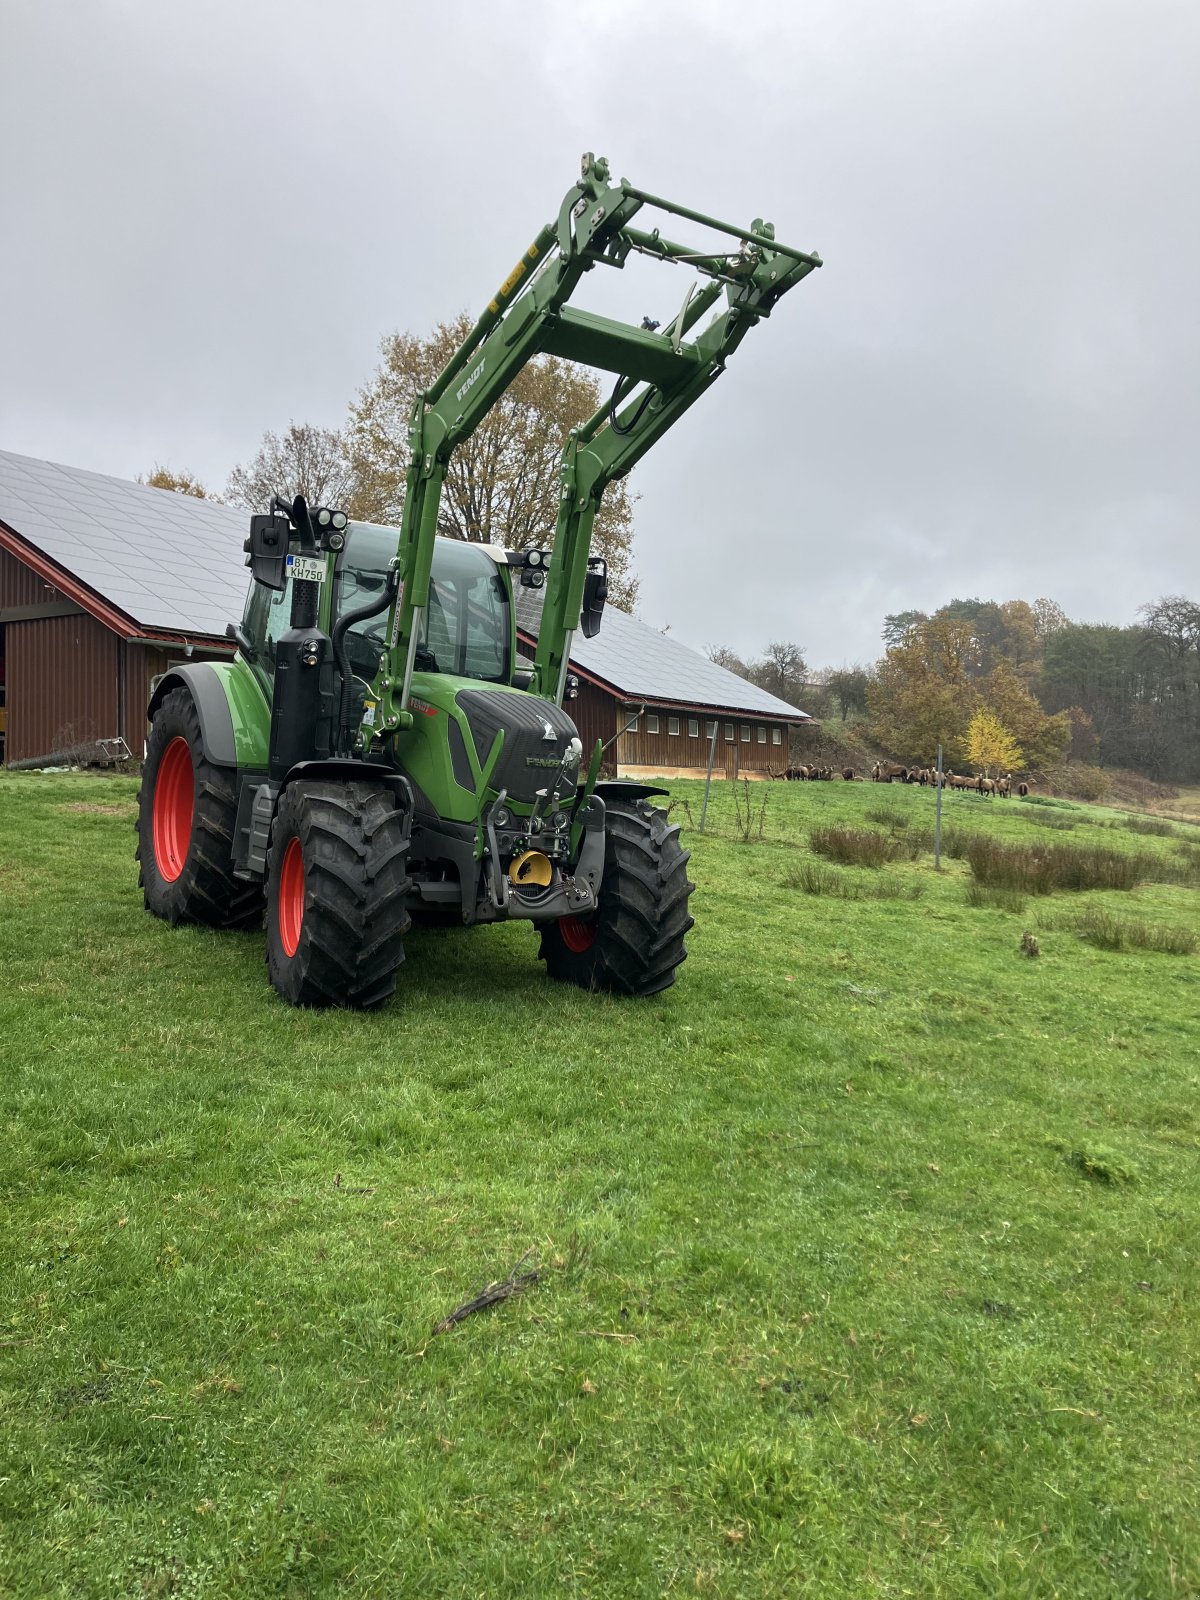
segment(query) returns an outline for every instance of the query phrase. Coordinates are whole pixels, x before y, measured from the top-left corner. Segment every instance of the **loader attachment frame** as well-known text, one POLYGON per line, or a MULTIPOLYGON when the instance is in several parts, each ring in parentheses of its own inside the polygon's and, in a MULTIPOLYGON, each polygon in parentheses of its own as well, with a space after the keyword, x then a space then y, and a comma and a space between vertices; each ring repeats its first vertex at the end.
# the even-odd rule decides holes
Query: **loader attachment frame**
POLYGON ((452 452, 471 434, 533 356, 546 353, 616 375, 612 398, 565 440, 560 469, 560 500, 531 691, 562 704, 573 635, 579 624, 594 520, 607 484, 625 475, 719 376, 746 333, 769 313, 782 295, 823 263, 819 255, 779 243, 770 224, 756 219, 749 228, 725 222, 611 178, 607 161, 589 154, 583 158, 580 180, 565 195, 556 221, 539 231, 435 382, 417 397, 407 435, 410 455, 398 548, 400 588, 390 621, 390 642, 405 665, 386 687, 378 733, 405 726, 421 618, 427 606, 441 494, 452 452), (599 265, 622 268, 632 252, 692 268, 708 281, 685 297, 679 313, 665 328, 637 327, 568 304, 584 273, 599 265), (729 236, 737 245, 730 254, 697 249, 631 224, 644 207, 661 211, 729 236), (687 337, 713 307, 717 312, 694 338, 687 337))

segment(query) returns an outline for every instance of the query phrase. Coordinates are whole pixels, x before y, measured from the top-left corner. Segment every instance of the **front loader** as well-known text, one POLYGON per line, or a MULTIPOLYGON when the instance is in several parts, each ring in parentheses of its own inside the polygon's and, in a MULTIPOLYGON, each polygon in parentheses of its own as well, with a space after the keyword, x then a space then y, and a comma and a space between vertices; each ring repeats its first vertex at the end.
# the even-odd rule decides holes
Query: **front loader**
POLYGON ((265 918, 269 981, 292 1004, 373 1008, 391 995, 413 921, 467 925, 521 918, 536 925, 549 976, 585 987, 648 996, 673 983, 691 923, 686 852, 648 785, 599 780, 602 745, 585 752, 570 714, 572 640, 601 626, 607 569, 589 546, 604 487, 624 475, 717 378, 740 341, 821 258, 776 242, 769 223, 736 228, 611 179, 607 162, 588 155, 554 222, 537 234, 435 383, 416 398, 408 429, 409 463, 400 528, 350 521, 339 509, 278 501, 252 520, 246 551, 253 578, 232 662, 172 668, 154 687, 138 824, 138 856, 147 909, 169 921, 243 928, 265 918), (440 498, 449 461, 526 364, 547 353, 615 375, 611 398, 564 443, 558 523, 545 547, 514 551, 437 536, 440 498), (632 252, 695 269, 677 315, 666 325, 633 326, 570 305, 583 274, 597 267, 623 268, 632 252), (680 216, 736 241, 731 253, 695 249, 632 224, 645 208, 680 216), (540 631, 532 663, 517 660, 513 582, 545 590, 540 631))

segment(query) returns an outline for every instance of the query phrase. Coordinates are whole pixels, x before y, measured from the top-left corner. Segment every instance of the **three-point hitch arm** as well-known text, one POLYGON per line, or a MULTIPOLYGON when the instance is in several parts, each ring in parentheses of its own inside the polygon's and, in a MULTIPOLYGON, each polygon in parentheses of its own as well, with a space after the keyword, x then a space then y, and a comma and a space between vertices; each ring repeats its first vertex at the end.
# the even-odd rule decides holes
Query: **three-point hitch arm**
POLYGON ((580 180, 565 195, 556 222, 538 233, 434 384, 415 402, 409 428, 410 455, 398 550, 402 589, 392 627, 392 641, 404 652, 405 670, 389 711, 405 713, 420 621, 427 604, 440 498, 451 453, 471 433, 533 355, 547 353, 617 375, 611 400, 571 433, 562 452, 560 504, 536 655, 534 689, 561 703, 574 631, 579 624, 593 523, 606 485, 624 475, 716 379, 750 327, 766 316, 785 292, 822 264, 819 255, 778 243, 772 226, 758 219, 748 229, 726 223, 635 188, 625 180, 613 183, 606 159, 584 156, 580 180), (598 265, 622 268, 632 252, 692 267, 708 282, 690 288, 676 317, 662 329, 634 326, 568 305, 583 273, 598 265), (672 214, 737 240, 730 255, 694 249, 631 224, 644 207, 672 214), (695 339, 687 336, 724 294, 724 303, 695 339))

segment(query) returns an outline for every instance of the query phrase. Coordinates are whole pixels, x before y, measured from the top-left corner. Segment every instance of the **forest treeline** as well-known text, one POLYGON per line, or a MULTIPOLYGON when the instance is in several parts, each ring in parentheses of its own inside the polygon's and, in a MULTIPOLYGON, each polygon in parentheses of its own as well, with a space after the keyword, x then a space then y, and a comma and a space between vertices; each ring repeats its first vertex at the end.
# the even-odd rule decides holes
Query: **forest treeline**
POLYGON ((759 660, 746 662, 724 647, 709 649, 710 657, 815 716, 859 724, 875 745, 905 761, 931 762, 940 742, 948 766, 966 761, 970 723, 981 710, 994 717, 1018 745, 1024 771, 1049 771, 1064 763, 1133 769, 1158 782, 1200 782, 1200 604, 1176 594, 1142 606, 1135 624, 1126 626, 1073 622, 1055 602, 954 600, 930 614, 914 610, 887 616, 883 628, 884 654, 874 663, 810 673, 799 645, 773 642, 759 660))

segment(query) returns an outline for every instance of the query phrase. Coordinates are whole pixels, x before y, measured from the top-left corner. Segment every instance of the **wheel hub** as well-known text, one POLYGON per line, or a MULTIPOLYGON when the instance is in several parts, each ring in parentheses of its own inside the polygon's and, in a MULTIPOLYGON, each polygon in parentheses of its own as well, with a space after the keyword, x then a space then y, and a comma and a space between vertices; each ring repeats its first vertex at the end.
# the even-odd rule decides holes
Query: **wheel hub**
POLYGON ((280 872, 278 903, 278 913, 280 940, 285 953, 289 958, 294 956, 298 947, 304 913, 305 875, 301 841, 297 835, 288 840, 280 872))
POLYGON ((181 876, 186 860, 191 838, 194 804, 194 775, 191 751, 187 739, 177 735, 167 746, 160 761, 155 782, 152 813, 153 848, 157 870, 165 881, 174 882, 181 876))

